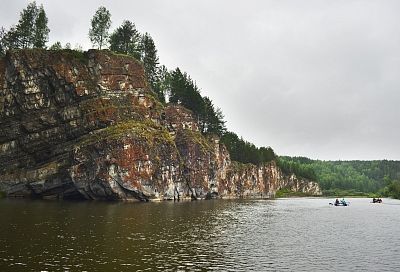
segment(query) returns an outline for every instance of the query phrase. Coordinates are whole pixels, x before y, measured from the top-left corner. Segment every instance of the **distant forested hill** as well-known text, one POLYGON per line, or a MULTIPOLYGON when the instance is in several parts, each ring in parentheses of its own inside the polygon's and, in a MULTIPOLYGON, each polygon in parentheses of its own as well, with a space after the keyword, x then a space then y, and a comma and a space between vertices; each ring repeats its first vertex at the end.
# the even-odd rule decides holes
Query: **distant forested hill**
POLYGON ((279 164, 284 171, 292 171, 301 176, 309 177, 318 181, 324 191, 336 189, 351 190, 366 192, 377 192, 393 182, 400 180, 400 161, 379 160, 371 161, 326 161, 314 160, 303 157, 293 157, 283 156, 279 158, 279 164))

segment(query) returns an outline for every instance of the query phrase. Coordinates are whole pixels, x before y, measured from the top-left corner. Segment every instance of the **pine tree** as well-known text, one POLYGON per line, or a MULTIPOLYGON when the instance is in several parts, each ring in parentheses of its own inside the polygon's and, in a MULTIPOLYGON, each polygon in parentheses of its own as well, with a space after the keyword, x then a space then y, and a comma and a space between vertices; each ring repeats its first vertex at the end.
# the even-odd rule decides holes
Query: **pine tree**
POLYGON ((114 31, 110 37, 110 50, 119 53, 127 54, 132 56, 140 60, 140 35, 135 26, 135 24, 129 21, 124 21, 121 26, 114 31))
POLYGON ((3 44, 5 52, 7 50, 18 48, 20 48, 20 42, 18 33, 16 27, 11 27, 9 31, 6 33, 5 34, 3 38, 3 44))
POLYGON ((35 22, 37 17, 38 11, 38 9, 35 1, 28 4, 27 8, 23 10, 20 14, 20 18, 18 23, 16 27, 16 30, 18 38, 18 44, 17 48, 28 48, 32 47, 34 43, 35 33, 35 22))
POLYGON ((45 48, 45 46, 48 41, 48 35, 50 31, 47 25, 48 21, 48 19, 44 10, 43 6, 41 5, 38 11, 35 22, 35 34, 33 42, 34 47, 37 48, 45 48))
POLYGON ((158 68, 158 73, 157 71, 158 76, 158 80, 153 88, 153 89, 156 93, 157 94, 160 101, 164 103, 169 99, 170 89, 170 74, 166 66, 162 65, 162 66, 158 68))
POLYGON ((101 48, 107 44, 109 36, 108 32, 111 25, 111 16, 110 12, 104 7, 102 6, 98 8, 98 9, 93 17, 91 21, 91 27, 89 31, 89 37, 93 45, 96 46, 96 44, 100 50, 101 48))
POLYGON ((204 105, 203 112, 200 117, 202 132, 205 133, 209 133, 216 134, 220 136, 225 132, 225 124, 224 117, 222 112, 219 108, 215 108, 211 100, 207 97, 203 97, 203 103, 204 105))
POLYGON ((169 78, 169 102, 174 103, 180 104, 185 91, 185 80, 184 76, 180 70, 181 69, 177 68, 171 72, 169 78))
POLYGON ((158 71, 159 59, 157 55, 157 51, 153 40, 149 34, 145 33, 142 37, 141 46, 142 54, 141 58, 143 62, 146 75, 149 82, 152 87, 154 87, 157 81, 159 80, 158 75, 158 71))
POLYGON ((43 6, 37 7, 35 2, 31 2, 20 14, 20 19, 15 27, 11 27, 9 31, 3 34, 1 41, 3 49, 3 51, 11 49, 26 48, 30 48, 34 47, 39 48, 44 48, 48 39, 49 29, 47 25, 48 21, 47 17, 44 10, 43 6))

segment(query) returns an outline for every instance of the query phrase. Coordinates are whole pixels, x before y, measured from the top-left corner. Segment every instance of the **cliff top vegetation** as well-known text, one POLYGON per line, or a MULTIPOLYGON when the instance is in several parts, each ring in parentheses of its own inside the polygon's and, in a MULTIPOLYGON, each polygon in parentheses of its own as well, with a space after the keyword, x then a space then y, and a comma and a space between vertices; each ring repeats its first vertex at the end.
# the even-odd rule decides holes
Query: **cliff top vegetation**
MULTIPOLYGON (((367 162, 326 162, 305 158, 277 157, 272 147, 258 147, 240 137, 233 132, 227 131, 222 110, 214 104, 210 97, 202 95, 201 89, 190 75, 179 68, 169 69, 164 65, 160 64, 157 48, 151 35, 146 32, 142 34, 131 20, 124 20, 121 25, 110 31, 112 25, 111 14, 105 7, 99 7, 92 18, 89 28, 88 35, 95 48, 102 49, 107 49, 115 53, 134 58, 142 63, 147 80, 157 100, 164 104, 169 103, 179 104, 190 110, 198 121, 200 132, 205 135, 216 134, 226 146, 233 160, 237 162, 259 164, 278 159, 277 163, 285 173, 294 173, 299 176, 318 181, 325 190, 341 189, 346 190, 356 190, 366 192, 375 192, 380 190, 388 194, 397 190, 400 170, 398 162, 381 161, 367 162)), ((48 19, 44 7, 31 1, 20 14, 19 21, 8 29, 0 27, 0 57, 5 55, 7 51, 11 50, 40 48, 56 51, 67 49, 63 52, 77 59, 86 61, 81 45, 77 44, 74 48, 68 43, 64 45, 58 42, 48 46, 50 29, 48 27, 48 19)))

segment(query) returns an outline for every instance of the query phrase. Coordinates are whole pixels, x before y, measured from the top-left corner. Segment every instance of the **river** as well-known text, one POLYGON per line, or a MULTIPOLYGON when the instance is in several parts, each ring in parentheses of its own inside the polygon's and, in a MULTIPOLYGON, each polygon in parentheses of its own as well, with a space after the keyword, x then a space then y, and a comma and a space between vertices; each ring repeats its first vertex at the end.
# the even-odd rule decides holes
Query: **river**
POLYGON ((218 200, 187 202, 129 203, 49 201, 10 199, 0 200, 0 271, 211 271, 393 271, 400 270, 400 200, 383 199, 384 204, 372 204, 369 199, 350 199, 349 207, 335 207, 327 204, 333 199, 315 198, 292 198, 273 200, 218 200))

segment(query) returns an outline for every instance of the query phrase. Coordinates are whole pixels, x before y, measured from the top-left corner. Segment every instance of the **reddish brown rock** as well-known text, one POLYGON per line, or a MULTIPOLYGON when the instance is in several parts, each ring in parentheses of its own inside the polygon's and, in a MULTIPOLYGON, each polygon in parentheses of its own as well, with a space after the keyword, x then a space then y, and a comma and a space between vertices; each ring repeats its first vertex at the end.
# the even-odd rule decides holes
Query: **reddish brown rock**
POLYGON ((24 196, 70 198, 140 200, 222 197, 272 197, 278 189, 285 187, 314 194, 320 194, 318 185, 295 177, 283 175, 274 162, 261 166, 239 164, 231 162, 226 148, 220 144, 217 137, 206 137, 199 132, 199 126, 189 110, 177 105, 162 105, 148 87, 141 63, 132 58, 114 54, 108 51, 91 50, 85 53, 70 51, 22 50, 8 53, 0 62, 0 165, 0 189, 10 196, 24 196))

